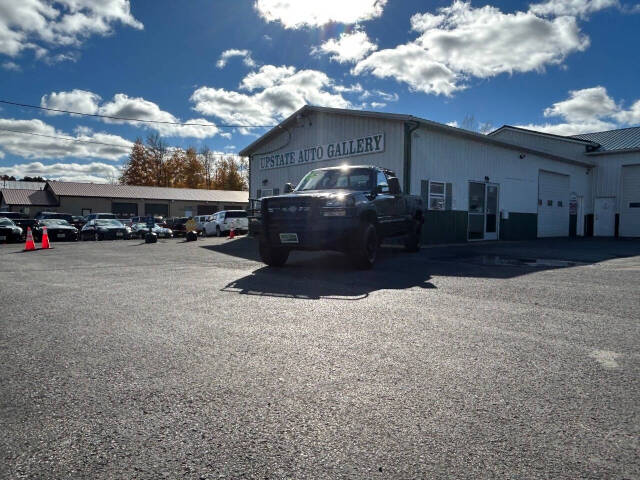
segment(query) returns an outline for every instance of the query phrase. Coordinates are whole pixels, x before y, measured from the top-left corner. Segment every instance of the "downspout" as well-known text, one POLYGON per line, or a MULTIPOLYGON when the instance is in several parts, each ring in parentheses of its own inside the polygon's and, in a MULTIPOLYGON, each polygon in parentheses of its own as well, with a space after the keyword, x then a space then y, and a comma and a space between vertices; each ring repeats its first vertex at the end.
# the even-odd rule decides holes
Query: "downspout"
POLYGON ((404 123, 404 151, 403 174, 403 182, 404 180, 403 190, 406 194, 410 194, 411 178, 411 170, 412 164, 411 159, 412 147, 411 135, 420 125, 420 123, 412 120, 404 123))

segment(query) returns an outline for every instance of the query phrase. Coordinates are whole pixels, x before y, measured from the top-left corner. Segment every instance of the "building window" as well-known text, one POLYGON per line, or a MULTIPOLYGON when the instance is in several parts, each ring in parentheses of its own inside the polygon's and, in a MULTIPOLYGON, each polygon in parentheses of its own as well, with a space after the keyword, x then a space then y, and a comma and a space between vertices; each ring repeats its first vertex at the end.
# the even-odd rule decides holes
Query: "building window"
POLYGON ((630 202, 629 204, 629 208, 640 208, 640 202, 630 202))
POLYGON ((558 207, 562 207, 563 206, 563 202, 562 201, 558 201, 557 203, 558 207))
POLYGON ((445 210, 446 186, 445 182, 439 182, 429 181, 429 189, 428 208, 431 210, 445 210))
POLYGON ((262 189, 261 192, 260 198, 262 197, 273 196, 273 189, 262 189))
POLYGON ((553 206, 553 200, 547 200, 547 206, 553 206))
POLYGON ((92 209, 88 208, 83 208, 81 211, 81 215, 84 216, 88 215, 92 213, 92 209))

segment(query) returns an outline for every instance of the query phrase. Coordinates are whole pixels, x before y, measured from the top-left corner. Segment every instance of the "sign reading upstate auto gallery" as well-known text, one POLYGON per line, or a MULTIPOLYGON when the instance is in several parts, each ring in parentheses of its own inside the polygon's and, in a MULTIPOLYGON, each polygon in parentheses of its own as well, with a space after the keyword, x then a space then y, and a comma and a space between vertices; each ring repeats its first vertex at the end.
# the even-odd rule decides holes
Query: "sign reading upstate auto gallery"
POLYGON ((326 144, 283 153, 278 153, 266 155, 260 157, 260 169, 270 169, 305 164, 322 161, 344 158, 366 154, 384 152, 384 133, 364 137, 326 144))

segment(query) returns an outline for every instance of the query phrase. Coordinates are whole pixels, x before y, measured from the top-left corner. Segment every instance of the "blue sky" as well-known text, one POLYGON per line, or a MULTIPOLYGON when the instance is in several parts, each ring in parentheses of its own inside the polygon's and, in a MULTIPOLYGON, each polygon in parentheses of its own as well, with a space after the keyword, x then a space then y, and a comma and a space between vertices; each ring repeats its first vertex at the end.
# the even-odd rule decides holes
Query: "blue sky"
POLYGON ((58 0, 0 0, 0 100, 100 115, 201 124, 188 126, 127 122, 63 114, 0 104, 0 174, 97 181, 116 177, 133 141, 157 130, 171 146, 208 146, 216 152, 236 153, 266 130, 255 125, 274 125, 305 103, 412 114, 444 123, 484 130, 510 124, 566 135, 640 125, 640 56, 635 52, 640 30, 640 4, 624 0, 542 0, 538 2, 498 1, 325 0, 316 3, 305 0, 193 0, 182 2, 170 0, 58 0), (95 143, 71 142, 49 137, 67 137, 95 143))

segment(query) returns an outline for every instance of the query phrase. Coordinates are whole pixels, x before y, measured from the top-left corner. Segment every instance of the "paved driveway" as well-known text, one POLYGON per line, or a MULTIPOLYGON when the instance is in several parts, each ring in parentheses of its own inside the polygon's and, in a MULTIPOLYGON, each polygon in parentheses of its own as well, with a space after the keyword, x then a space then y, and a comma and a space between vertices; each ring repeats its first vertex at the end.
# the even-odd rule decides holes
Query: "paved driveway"
POLYGON ((287 268, 274 270, 257 263, 253 241, 210 238, 190 243, 168 239, 151 246, 135 241, 57 244, 53 250, 23 253, 19 245, 0 245, 0 456, 0 478, 547 478, 639 478, 640 382, 640 242, 591 239, 482 244, 424 249, 416 255, 385 247, 373 271, 355 272, 340 254, 293 254, 287 268))

